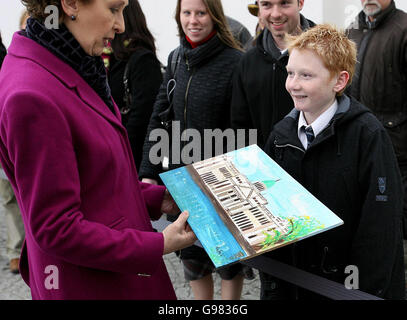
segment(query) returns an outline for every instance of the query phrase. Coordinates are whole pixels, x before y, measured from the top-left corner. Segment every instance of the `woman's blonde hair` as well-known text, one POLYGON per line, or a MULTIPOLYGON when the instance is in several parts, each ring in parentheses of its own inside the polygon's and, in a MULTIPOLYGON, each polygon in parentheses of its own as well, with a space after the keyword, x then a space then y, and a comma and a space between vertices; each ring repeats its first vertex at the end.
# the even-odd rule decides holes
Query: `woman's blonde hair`
MULTIPOLYGON (((217 34, 221 41, 228 46, 242 51, 241 47, 234 38, 230 30, 226 17, 225 17, 222 4, 220 0, 202 0, 214 24, 214 27, 217 32, 217 34)), ((180 37, 185 37, 185 33, 184 33, 180 19, 181 9, 181 0, 177 0, 177 3, 175 17, 177 24, 180 37)))
MULTIPOLYGON (((321 24, 310 29, 297 36, 287 36, 287 46, 290 54, 293 49, 303 50, 306 49, 314 52, 319 56, 323 63, 330 73, 332 77, 338 74, 342 71, 348 72, 349 76, 348 87, 351 83, 353 78, 356 62, 357 64, 357 51, 356 44, 346 36, 345 32, 329 24, 321 24)), ((337 94, 341 95, 345 89, 337 94)))
POLYGON ((19 27, 20 29, 24 29, 23 26, 26 22, 26 21, 29 16, 28 12, 26 11, 28 10, 24 10, 21 15, 20 18, 19 23, 19 27))

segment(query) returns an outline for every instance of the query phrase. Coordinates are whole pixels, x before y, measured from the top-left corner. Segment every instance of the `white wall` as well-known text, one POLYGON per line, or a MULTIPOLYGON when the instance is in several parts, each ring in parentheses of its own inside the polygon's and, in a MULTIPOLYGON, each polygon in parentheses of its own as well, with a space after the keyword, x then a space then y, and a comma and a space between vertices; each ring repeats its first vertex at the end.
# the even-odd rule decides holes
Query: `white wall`
POLYGON ((12 34, 14 31, 18 30, 19 26, 19 22, 20 16, 23 11, 24 7, 19 0, 0 0, 0 30, 4 45, 5 45, 7 48, 11 40, 12 34))
MULTIPOLYGON (((159 59, 166 65, 166 58, 169 52, 178 45, 177 30, 174 15, 176 0, 139 0, 147 19, 148 25, 156 39, 159 59)), ((352 19, 361 9, 360 0, 305 0, 305 4, 302 13, 308 18, 317 23, 326 22, 333 23, 340 27, 346 27, 352 19)), ((2 35, 4 44, 8 47, 13 34, 18 28, 19 18, 24 7, 19 0, 0 0, 0 31, 2 35)), ((253 35, 257 20, 247 11, 247 4, 254 3, 254 0, 222 0, 225 13, 243 23, 253 35)), ((395 0, 397 7, 407 12, 407 0, 395 0)))

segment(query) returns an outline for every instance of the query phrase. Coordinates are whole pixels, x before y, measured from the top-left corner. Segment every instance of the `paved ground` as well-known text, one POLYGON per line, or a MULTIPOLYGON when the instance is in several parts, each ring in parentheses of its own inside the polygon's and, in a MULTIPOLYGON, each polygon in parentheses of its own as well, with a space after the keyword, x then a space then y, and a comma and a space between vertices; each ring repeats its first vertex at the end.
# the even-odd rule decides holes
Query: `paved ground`
POLYGON ((19 275, 12 274, 9 270, 8 265, 8 259, 6 256, 6 235, 5 218, 3 206, 0 205, 0 300, 24 300, 31 299, 29 289, 25 283, 19 275))
MULTIPOLYGON (((19 275, 11 274, 8 268, 8 261, 5 252, 5 244, 6 232, 4 222, 5 221, 3 209, 0 205, 0 300, 31 300, 29 289, 19 275)), ((189 286, 184 280, 184 278, 181 263, 175 254, 165 255, 165 261, 177 295, 178 299, 183 300, 188 300, 193 299, 193 296, 189 286)), ((260 285, 257 271, 255 271, 256 279, 249 281, 245 279, 242 297, 243 300, 258 300, 260 292, 260 285)), ((215 281, 215 299, 220 299, 220 279, 215 273, 214 277, 215 281)), ((405 242, 405 254, 406 266, 407 264, 407 242, 405 242)))
MULTIPOLYGON (((0 300, 30 300, 31 298, 30 292, 28 287, 22 279, 20 275, 16 275, 9 272, 8 265, 8 260, 6 256, 5 245, 6 238, 5 217, 3 208, 0 204, 0 300)), ((178 299, 183 300, 188 300, 193 299, 193 296, 189 286, 185 281, 180 261, 175 254, 170 254, 165 256, 165 262, 175 289, 178 299)), ((258 300, 260 293, 260 287, 258 275, 256 271, 256 279, 249 281, 245 279, 242 297, 242 299, 249 300, 258 300)), ((215 283, 215 299, 220 299, 220 278, 216 275, 214 275, 215 283)))

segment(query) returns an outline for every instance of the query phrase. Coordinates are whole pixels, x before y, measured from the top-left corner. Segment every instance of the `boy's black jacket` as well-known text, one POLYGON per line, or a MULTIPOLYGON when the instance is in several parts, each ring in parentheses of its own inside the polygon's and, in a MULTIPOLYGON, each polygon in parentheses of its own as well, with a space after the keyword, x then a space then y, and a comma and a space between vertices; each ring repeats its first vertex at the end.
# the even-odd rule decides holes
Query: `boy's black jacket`
POLYGON ((385 129, 369 110, 354 99, 343 95, 339 100, 338 110, 326 129, 322 131, 305 152, 298 136, 298 120, 299 112, 295 109, 276 125, 265 146, 265 151, 284 169, 344 221, 344 225, 299 242, 290 248, 277 250, 295 250, 294 255, 289 255, 285 262, 293 263, 292 258, 298 267, 342 283, 348 275, 344 271, 347 265, 356 265, 359 270, 359 286, 361 290, 386 299, 403 299, 405 289, 402 231, 402 197, 403 191, 401 179, 391 141, 385 129))

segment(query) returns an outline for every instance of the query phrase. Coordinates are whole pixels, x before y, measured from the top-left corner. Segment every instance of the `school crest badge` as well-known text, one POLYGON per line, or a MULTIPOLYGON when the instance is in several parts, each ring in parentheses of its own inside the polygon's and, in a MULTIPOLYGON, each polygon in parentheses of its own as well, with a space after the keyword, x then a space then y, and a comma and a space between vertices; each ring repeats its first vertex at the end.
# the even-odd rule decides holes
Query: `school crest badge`
POLYGON ((384 193, 386 190, 386 177, 379 177, 378 180, 378 187, 381 194, 385 194, 384 193))

